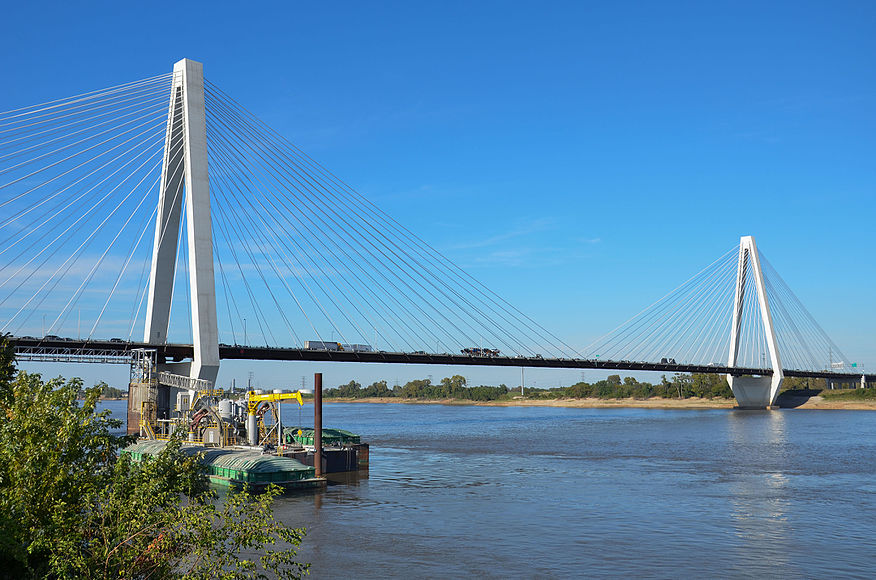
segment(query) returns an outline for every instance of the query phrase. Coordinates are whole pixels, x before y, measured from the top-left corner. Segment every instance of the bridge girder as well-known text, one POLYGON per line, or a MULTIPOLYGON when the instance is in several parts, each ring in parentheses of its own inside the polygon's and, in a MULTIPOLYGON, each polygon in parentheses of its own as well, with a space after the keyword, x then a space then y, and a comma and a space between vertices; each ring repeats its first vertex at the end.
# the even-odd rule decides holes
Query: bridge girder
MULTIPOLYGON (((227 360, 254 360, 404 364, 583 369, 644 371, 721 374, 729 374, 735 377, 756 375, 770 377, 773 371, 769 369, 718 366, 714 365, 694 365, 584 359, 501 357, 485 357, 449 354, 384 352, 325 351, 294 348, 280 348, 225 345, 218 347, 220 358, 227 360)), ((11 337, 17 354, 45 356, 44 360, 51 360, 51 356, 63 357, 63 362, 92 362, 87 358, 95 353, 107 358, 107 362, 129 363, 132 351, 139 349, 155 349, 160 361, 182 361, 193 357, 193 344, 155 344, 112 341, 56 340, 27 339, 11 337)), ((782 374, 787 377, 824 378, 836 381, 858 381, 863 376, 866 383, 876 383, 876 375, 820 371, 786 370, 782 374)))

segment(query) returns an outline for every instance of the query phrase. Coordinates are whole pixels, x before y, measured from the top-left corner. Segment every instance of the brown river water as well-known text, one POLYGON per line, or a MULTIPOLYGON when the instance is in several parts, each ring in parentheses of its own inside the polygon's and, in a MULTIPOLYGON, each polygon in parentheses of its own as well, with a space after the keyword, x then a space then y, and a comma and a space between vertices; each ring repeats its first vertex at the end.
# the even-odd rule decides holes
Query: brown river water
MULTIPOLYGON (((308 528, 298 556, 311 564, 312 578, 524 577, 529 578, 606 577, 874 577, 876 565, 876 413, 864 411, 797 410, 746 412, 723 409, 597 409, 374 404, 327 404, 324 413, 324 426, 352 430, 371 443, 371 471, 320 491, 284 497, 275 504, 275 515, 289 524, 308 528)), ((284 421, 297 422, 298 410, 284 409, 284 421)))

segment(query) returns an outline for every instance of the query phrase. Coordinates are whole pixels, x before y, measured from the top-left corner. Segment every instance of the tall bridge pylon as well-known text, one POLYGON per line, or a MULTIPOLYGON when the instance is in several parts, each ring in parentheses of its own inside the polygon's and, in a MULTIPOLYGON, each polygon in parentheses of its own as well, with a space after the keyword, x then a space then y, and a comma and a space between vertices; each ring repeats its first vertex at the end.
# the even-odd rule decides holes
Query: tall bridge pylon
POLYGON ((772 406, 778 394, 784 376, 781 363, 777 339, 759 255, 754 236, 743 236, 740 241, 729 355, 727 367, 736 367, 738 362, 746 302, 755 298, 757 302, 756 314, 752 311, 751 316, 759 316, 769 356, 769 362, 773 372, 771 376, 739 376, 727 375, 727 380, 741 408, 758 408, 762 409, 772 406), (749 275, 753 278, 756 297, 746 296, 746 279, 749 275))
POLYGON ((149 285, 144 342, 152 344, 166 344, 168 331, 183 203, 185 203, 189 265, 189 278, 194 354, 188 369, 177 369, 179 374, 215 382, 219 367, 218 332, 215 291, 207 149, 203 64, 184 58, 175 64, 168 116, 149 285))

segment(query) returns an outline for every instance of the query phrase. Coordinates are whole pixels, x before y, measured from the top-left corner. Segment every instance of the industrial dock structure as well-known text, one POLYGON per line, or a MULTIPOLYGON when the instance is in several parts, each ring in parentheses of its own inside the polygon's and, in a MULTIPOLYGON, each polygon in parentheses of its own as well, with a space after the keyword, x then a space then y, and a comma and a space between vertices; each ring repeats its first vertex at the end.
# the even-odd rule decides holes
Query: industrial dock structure
POLYGON ((124 450, 137 461, 160 452, 174 435, 183 439, 182 451, 189 455, 199 454, 212 483, 235 488, 246 486, 256 491, 273 483, 287 490, 320 487, 326 484, 325 474, 368 469, 369 447, 358 435, 343 430, 322 428, 322 374, 315 374, 313 427, 282 424, 281 408, 282 402, 295 402, 300 407, 303 403, 302 392, 248 390, 238 393, 217 389, 211 382, 159 370, 156 350, 140 349, 133 354, 128 400, 127 433, 139 436, 139 441, 124 450))

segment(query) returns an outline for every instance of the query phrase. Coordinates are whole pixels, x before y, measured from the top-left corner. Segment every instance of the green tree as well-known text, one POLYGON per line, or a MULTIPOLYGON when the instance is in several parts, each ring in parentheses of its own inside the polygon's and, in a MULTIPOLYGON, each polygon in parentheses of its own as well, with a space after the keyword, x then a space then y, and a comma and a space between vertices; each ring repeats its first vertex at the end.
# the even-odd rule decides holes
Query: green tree
POLYGON ((380 381, 376 381, 363 390, 362 396, 367 397, 391 397, 394 393, 389 389, 385 380, 380 381))
POLYGON ((687 398, 691 396, 693 381, 692 376, 680 373, 676 373, 673 377, 672 384, 677 393, 677 398, 687 398))
POLYGON ((14 357, 14 351, 8 341, 10 334, 0 336, 0 402, 5 402, 5 397, 9 396, 10 392, 9 386, 15 374, 14 357))
POLYGON ((338 386, 334 391, 331 396, 351 398, 358 398, 362 396, 361 389, 361 384, 352 379, 348 384, 338 386))
POLYGON ((463 393, 466 386, 466 377, 459 375, 455 375, 451 377, 446 377, 441 380, 441 386, 443 389, 442 395, 445 397, 460 398, 465 398, 463 393))
POLYGON ((423 379, 419 380, 412 380, 405 384, 399 391, 399 396, 406 398, 425 398, 431 396, 432 385, 430 379, 423 379))
MULTIPOLYGON (((157 456, 135 464, 127 455, 117 459, 117 451, 130 441, 112 434, 121 425, 105 411, 95 411, 101 388, 87 389, 81 405, 77 400, 82 381, 55 379, 44 383, 38 374, 14 373, 13 366, 0 363, 0 470, 0 564, 3 576, 21 578, 226 578, 265 577, 263 571, 279 577, 299 577, 307 572, 307 566, 294 561, 295 549, 303 537, 304 531, 290 528, 274 520, 270 506, 277 489, 257 497, 246 493, 232 494, 221 504, 208 489, 206 477, 198 459, 180 453, 180 441, 173 441, 157 456), (263 553, 255 559, 240 557, 242 553, 263 553)), ((10 346, 3 341, 0 360, 6 361, 10 346)))
POLYGON ((121 398, 125 395, 125 391, 108 385, 104 382, 100 382, 97 386, 100 390, 100 396, 103 398, 111 398, 116 399, 121 398))

